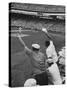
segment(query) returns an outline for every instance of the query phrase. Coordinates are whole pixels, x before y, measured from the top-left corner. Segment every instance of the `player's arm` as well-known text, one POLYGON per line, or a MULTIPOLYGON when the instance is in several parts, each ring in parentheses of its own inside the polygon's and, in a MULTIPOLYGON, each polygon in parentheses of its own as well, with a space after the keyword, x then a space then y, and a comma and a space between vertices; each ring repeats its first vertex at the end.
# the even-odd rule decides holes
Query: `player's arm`
POLYGON ((50 34, 48 33, 47 29, 43 28, 42 31, 45 32, 45 33, 50 40, 52 40, 52 38, 50 34))
POLYGON ((26 53, 26 54, 30 55, 32 51, 28 48, 21 37, 19 35, 19 39, 24 48, 24 50, 26 53))
POLYGON ((51 35, 48 34, 50 33, 46 33, 47 37, 51 40, 52 39, 51 35))
POLYGON ((23 47, 25 48, 26 46, 24 42, 21 37, 22 36, 18 36, 19 39, 23 47))

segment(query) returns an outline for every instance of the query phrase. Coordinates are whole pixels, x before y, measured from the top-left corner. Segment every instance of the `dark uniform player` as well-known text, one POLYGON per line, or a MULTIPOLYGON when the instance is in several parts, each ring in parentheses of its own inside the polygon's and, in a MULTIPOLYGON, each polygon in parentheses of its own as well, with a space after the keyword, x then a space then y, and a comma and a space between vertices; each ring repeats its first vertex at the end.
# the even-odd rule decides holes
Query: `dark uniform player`
POLYGON ((36 80, 37 80, 37 84, 40 85, 48 85, 48 77, 46 71, 46 55, 45 55, 41 52, 40 51, 40 45, 38 44, 32 44, 32 50, 27 47, 24 42, 19 35, 19 39, 22 44, 24 48, 25 53, 31 58, 31 63, 33 67, 33 75, 36 80))

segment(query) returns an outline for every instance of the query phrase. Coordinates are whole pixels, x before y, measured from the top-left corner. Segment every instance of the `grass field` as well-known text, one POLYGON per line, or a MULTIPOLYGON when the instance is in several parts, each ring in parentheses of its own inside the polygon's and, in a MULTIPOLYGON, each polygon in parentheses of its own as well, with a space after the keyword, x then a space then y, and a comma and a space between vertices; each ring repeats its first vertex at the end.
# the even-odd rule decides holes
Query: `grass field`
MULTIPOLYGON (((31 28, 32 26, 34 30, 35 28, 40 29, 42 29, 40 28, 45 27, 47 28, 51 23, 52 25, 54 21, 54 25, 51 27, 51 30, 49 27, 48 31, 49 33, 52 37, 52 39, 55 45, 57 53, 64 45, 65 47, 65 26, 64 21, 61 21, 61 24, 60 21, 55 21, 48 20, 34 19, 35 20, 30 19, 30 23, 29 24, 29 20, 25 19, 25 21, 22 17, 22 19, 17 19, 17 18, 13 20, 12 25, 17 26, 23 26, 24 24, 24 28, 26 25, 26 28, 30 28, 30 31, 29 29, 24 30, 26 29, 22 29, 21 36, 23 36, 23 34, 26 34, 30 36, 26 36, 22 37, 22 38, 27 46, 31 49, 31 47, 32 43, 36 43, 40 44, 41 48, 41 50, 44 54, 45 52, 45 45, 44 47, 45 40, 48 40, 47 36, 45 35, 46 34, 40 31, 33 31, 31 28), (60 33, 58 32, 59 30, 60 32, 60 33), (40 20, 40 22, 38 21, 40 20)), ((32 78, 32 67, 30 62, 30 58, 25 54, 24 49, 22 46, 22 45, 17 36, 17 35, 19 32, 18 30, 16 33, 16 28, 15 28, 10 31, 14 31, 12 32, 11 33, 11 71, 12 81, 11 79, 12 86, 16 87, 19 86, 23 86, 24 83, 26 79, 30 78, 31 76, 32 78)))

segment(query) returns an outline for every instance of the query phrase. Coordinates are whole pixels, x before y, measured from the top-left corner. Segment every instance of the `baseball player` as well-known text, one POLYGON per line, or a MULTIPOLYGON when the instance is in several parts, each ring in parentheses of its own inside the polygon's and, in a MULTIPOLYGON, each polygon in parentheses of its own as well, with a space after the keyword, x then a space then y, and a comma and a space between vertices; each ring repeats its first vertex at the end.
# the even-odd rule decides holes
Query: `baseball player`
POLYGON ((27 55, 31 58, 31 62, 33 69, 33 75, 36 80, 38 85, 48 85, 48 77, 46 71, 46 64, 47 66, 46 61, 46 55, 45 55, 41 52, 40 51, 40 45, 38 44, 32 44, 32 49, 29 49, 24 42, 20 36, 19 35, 19 39, 22 44, 24 48, 24 50, 26 54, 27 55))
POLYGON ((44 31, 45 33, 49 39, 49 41, 46 41, 45 44, 46 48, 47 62, 49 66, 47 70, 48 72, 47 73, 51 76, 49 78, 52 84, 57 85, 58 85, 62 84, 62 80, 60 74, 59 69, 57 64, 58 58, 55 48, 55 47, 52 40, 50 35, 48 33, 46 29, 42 29, 43 33, 44 31))

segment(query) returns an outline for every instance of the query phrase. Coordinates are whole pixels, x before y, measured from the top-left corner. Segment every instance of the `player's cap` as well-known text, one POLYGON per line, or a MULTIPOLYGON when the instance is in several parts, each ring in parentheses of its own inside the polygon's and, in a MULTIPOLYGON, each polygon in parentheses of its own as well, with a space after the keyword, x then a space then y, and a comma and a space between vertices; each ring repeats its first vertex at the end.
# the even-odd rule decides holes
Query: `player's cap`
POLYGON ((32 44, 32 47, 36 49, 40 49, 40 45, 38 44, 32 44))

